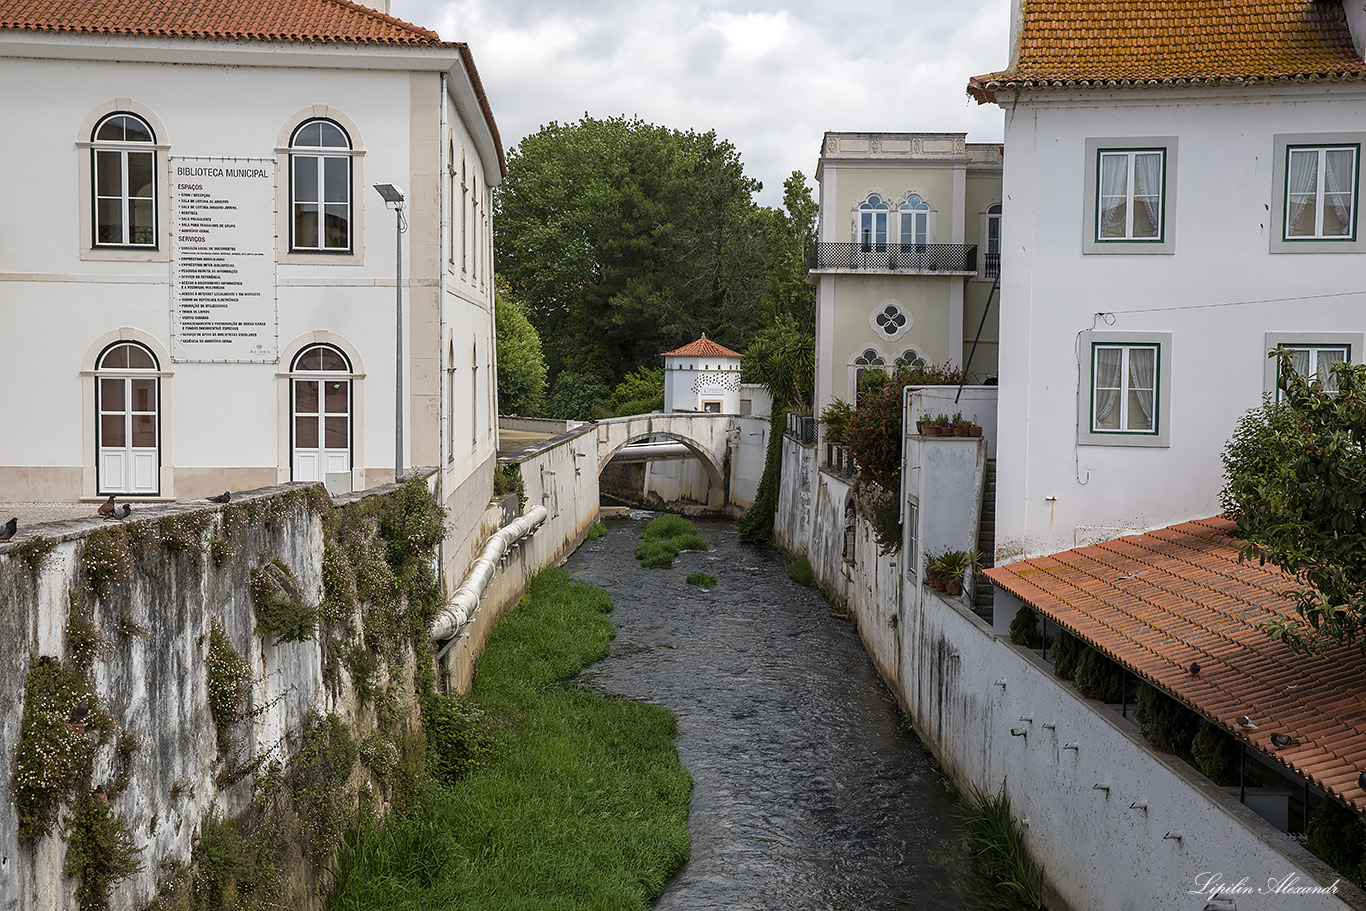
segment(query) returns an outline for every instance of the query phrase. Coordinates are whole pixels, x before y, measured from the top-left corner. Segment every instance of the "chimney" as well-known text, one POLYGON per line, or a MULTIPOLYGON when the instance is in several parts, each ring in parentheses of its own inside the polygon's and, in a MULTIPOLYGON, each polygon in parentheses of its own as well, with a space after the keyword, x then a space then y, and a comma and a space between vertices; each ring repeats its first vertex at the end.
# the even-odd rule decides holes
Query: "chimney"
POLYGON ((1342 0, 1342 5, 1355 49, 1358 56, 1366 59, 1366 0, 1342 0))

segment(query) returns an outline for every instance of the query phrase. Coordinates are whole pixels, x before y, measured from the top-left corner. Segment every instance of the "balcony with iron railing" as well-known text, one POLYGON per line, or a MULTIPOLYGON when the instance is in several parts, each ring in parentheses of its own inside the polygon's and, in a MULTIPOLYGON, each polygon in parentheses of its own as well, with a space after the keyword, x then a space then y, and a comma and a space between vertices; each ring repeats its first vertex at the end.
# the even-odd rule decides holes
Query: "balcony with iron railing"
POLYGON ((946 244, 814 243, 808 248, 807 261, 808 271, 861 271, 965 275, 978 275, 977 245, 946 244))
POLYGON ((984 254, 984 261, 983 276, 987 279, 998 279, 1000 276, 1000 253, 991 253, 989 252, 984 254))

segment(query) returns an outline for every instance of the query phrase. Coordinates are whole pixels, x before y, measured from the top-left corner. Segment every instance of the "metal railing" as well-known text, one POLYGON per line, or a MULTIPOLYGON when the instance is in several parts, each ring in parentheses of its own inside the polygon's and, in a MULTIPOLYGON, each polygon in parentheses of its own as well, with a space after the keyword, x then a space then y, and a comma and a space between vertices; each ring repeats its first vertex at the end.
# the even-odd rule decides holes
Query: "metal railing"
POLYGON ((789 410, 786 414, 786 423, 785 434, 800 443, 806 445, 815 445, 817 436, 816 429, 816 418, 789 410))
POLYGON ((975 273, 977 269, 977 245, 934 244, 817 243, 808 248, 807 265, 808 270, 832 269, 975 273))
POLYGON ((826 466, 830 471, 851 476, 855 473, 854 461, 851 453, 844 445, 827 442, 825 446, 826 450, 826 466))
POLYGON ((1000 273, 1000 253, 986 253, 984 256, 984 267, 983 274, 986 279, 995 279, 999 277, 1000 273))

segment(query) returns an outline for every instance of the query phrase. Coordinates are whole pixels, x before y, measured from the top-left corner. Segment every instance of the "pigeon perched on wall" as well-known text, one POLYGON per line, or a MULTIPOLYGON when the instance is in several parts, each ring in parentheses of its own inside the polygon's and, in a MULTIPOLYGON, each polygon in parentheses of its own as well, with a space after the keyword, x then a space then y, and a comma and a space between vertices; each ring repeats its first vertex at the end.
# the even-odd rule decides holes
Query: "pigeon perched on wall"
POLYGON ((103 805, 108 805, 108 796, 103 786, 102 785, 95 788, 91 795, 93 800, 97 803, 103 805))
POLYGON ((115 496, 111 495, 98 509, 98 515, 107 518, 112 517, 115 511, 115 496))
POLYGON ((1366 770, 1364 770, 1359 773, 1358 782, 1359 787, 1364 791, 1366 791, 1366 770))
POLYGON ((1248 730, 1256 729, 1258 726, 1256 722, 1252 720, 1250 716, 1246 715, 1239 715, 1234 721, 1241 727, 1248 730))
POLYGON ((1197 676, 1200 673, 1201 667, 1198 662, 1193 661, 1189 666, 1188 671, 1191 677, 1197 676))
POLYGON ((71 710, 68 721, 71 723, 78 723, 83 721, 89 713, 90 709, 90 702, 88 697, 79 701, 71 710))
POLYGON ((1275 748, 1280 749, 1299 744, 1299 741, 1289 735, 1279 732, 1274 732, 1270 734, 1270 740, 1275 748))
POLYGON ((125 503, 112 513, 112 517, 121 520, 126 519, 131 513, 131 505, 126 503, 125 503))
POLYGON ((18 525, 17 517, 13 517, 6 523, 0 527, 0 541, 8 541, 15 535, 18 525))
POLYGON ((205 498, 209 501, 218 504, 226 504, 230 502, 231 495, 229 491, 224 491, 222 494, 205 498))

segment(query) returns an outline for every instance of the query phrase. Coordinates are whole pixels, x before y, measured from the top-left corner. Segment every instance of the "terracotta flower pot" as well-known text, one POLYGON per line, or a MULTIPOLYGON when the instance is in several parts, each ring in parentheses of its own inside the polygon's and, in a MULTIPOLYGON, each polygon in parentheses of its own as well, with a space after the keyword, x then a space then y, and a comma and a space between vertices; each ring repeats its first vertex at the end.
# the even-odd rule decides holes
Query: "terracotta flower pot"
POLYGON ((981 437, 982 433, 982 428, 979 426, 974 426, 969 428, 968 436, 975 438, 981 437))
POLYGON ((946 593, 952 596, 957 596, 961 594, 962 590, 962 583, 961 579, 953 578, 945 580, 946 589, 946 593))
POLYGON ((945 591, 947 587, 947 580, 941 576, 937 575, 931 577, 931 581, 934 588, 939 591, 945 591))
POLYGON ((927 436, 939 436, 941 428, 936 424, 924 424, 922 428, 922 433, 927 436))

